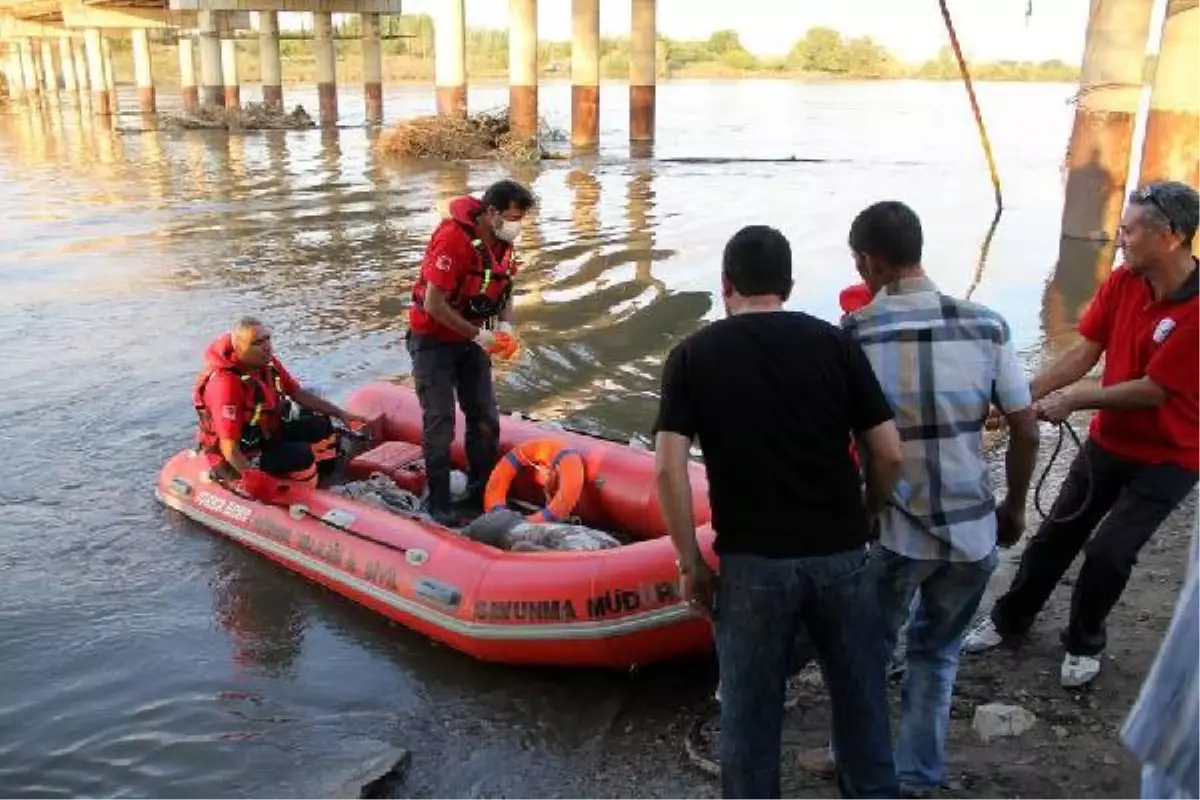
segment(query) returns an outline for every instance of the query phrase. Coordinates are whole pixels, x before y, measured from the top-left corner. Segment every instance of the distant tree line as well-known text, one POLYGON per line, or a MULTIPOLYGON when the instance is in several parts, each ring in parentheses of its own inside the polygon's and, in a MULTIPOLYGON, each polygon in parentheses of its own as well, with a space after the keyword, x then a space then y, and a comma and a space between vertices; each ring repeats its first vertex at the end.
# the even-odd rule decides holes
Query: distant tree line
MULTIPOLYGON (((869 37, 849 38, 828 27, 810 28, 783 58, 758 58, 743 46, 736 31, 720 30, 701 40, 682 40, 660 35, 657 40, 657 66, 660 77, 679 77, 697 74, 764 74, 888 78, 949 79, 958 78, 958 66, 949 47, 943 48, 936 58, 917 64, 905 63, 869 37)), ((980 80, 1047 81, 1077 81, 1079 68, 1058 60, 1039 62, 1017 61, 973 62, 967 57, 972 76, 980 80)), ((434 48, 433 18, 426 14, 384 17, 384 35, 400 37, 385 42, 384 53, 423 60, 432 59, 434 48)), ((501 73, 508 68, 508 36, 506 30, 468 28, 467 35, 468 72, 501 73)), ((627 37, 601 37, 601 73, 606 77, 624 77, 628 74, 630 41, 627 37)), ((570 41, 539 41, 540 72, 569 74, 570 41)), ((338 26, 343 34, 354 37, 361 30, 358 16, 350 16, 338 26)))

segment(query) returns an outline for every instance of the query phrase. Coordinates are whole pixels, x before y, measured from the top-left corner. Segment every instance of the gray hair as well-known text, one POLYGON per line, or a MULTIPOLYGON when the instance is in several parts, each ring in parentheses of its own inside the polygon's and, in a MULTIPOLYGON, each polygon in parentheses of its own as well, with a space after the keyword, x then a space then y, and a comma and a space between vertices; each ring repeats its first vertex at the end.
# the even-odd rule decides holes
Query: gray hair
POLYGON ((1200 221, 1200 196, 1195 189, 1180 181, 1160 181, 1147 184, 1130 193, 1129 198, 1130 203, 1146 209, 1154 221, 1183 237, 1182 245, 1186 248, 1190 247, 1200 221))

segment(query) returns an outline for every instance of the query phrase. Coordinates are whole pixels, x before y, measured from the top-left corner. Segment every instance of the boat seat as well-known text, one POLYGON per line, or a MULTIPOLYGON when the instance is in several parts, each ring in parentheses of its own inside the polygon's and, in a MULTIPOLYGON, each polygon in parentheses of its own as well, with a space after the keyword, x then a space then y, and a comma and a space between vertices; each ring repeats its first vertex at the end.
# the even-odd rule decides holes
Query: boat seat
POLYGON ((419 495, 425 491, 426 479, 421 445, 398 441, 388 441, 357 456, 348 462, 346 469, 353 480, 362 480, 377 472, 385 474, 401 488, 419 495))

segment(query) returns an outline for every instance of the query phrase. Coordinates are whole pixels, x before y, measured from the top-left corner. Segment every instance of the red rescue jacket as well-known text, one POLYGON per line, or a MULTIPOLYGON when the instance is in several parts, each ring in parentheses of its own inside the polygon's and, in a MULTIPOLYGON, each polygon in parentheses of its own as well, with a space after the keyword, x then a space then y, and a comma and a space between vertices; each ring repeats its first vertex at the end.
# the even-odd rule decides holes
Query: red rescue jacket
POLYGON ((509 300, 518 268, 510 244, 500 241, 489 247, 476 235, 474 218, 483 212, 483 204, 472 196, 454 198, 449 205, 450 216, 442 220, 432 234, 424 256, 420 272, 413 286, 409 311, 410 328, 416 333, 428 335, 448 341, 459 341, 464 338, 455 331, 433 319, 423 307, 428 285, 436 285, 447 293, 449 304, 465 318, 475 324, 482 324, 498 314, 509 300))
POLYGON ((233 431, 244 454, 251 455, 259 451, 265 440, 277 435, 289 402, 287 396, 297 390, 298 384, 275 357, 266 368, 252 371, 243 370, 234 360, 231 337, 228 333, 211 342, 205 353, 205 366, 198 375, 194 385, 193 402, 198 418, 197 447, 206 452, 219 451, 219 438, 234 438, 233 431))

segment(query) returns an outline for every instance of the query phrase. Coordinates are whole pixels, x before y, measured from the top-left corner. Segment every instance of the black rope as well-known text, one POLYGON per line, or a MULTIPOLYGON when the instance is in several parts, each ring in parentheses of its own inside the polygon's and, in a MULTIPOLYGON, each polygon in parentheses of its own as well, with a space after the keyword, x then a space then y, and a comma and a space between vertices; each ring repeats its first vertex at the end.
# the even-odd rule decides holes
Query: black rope
POLYGON ((1035 490, 1035 507, 1043 520, 1060 524, 1064 524, 1075 520, 1085 513, 1091 504, 1094 486, 1094 478, 1088 455, 1078 434, 1066 420, 1057 423, 1057 442, 1037 482, 1035 490), (1066 516, 1053 518, 1043 509, 1041 495, 1051 469, 1055 463, 1063 447, 1065 434, 1069 434, 1076 447, 1083 464, 1087 487, 1084 497, 1078 508, 1066 516))

